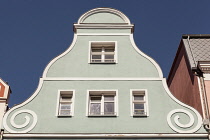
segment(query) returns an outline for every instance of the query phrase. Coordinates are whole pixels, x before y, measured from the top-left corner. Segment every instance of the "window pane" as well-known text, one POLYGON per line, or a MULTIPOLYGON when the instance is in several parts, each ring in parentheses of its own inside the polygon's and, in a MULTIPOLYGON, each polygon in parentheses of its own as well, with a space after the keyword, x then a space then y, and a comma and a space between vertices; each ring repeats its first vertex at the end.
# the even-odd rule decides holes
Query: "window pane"
POLYGON ((114 48, 105 48, 105 52, 114 52, 114 48))
POLYGON ((70 102, 71 101, 71 97, 63 96, 61 96, 61 101, 69 101, 70 102))
POLYGON ((101 59, 101 55, 92 55, 92 59, 101 59))
POLYGON ((66 110, 70 110, 71 108, 71 104, 61 104, 60 107, 63 111, 65 109, 66 110))
POLYGON ((91 97, 91 102, 100 102, 101 100, 101 96, 95 96, 91 97))
POLYGON ((92 48, 92 52, 102 52, 102 48, 92 48))
POLYGON ((139 115, 137 114, 141 115, 145 115, 147 113, 143 110, 134 110, 134 114, 139 115))
POLYGON ((99 115, 101 111, 101 104, 99 103, 91 103, 90 108, 90 115, 99 115))
POLYGON ((105 59, 114 59, 114 55, 105 55, 105 59))
POLYGON ((109 102, 108 103, 104 103, 104 114, 114 114, 114 103, 110 102, 112 103, 109 102))
POLYGON ((134 95, 134 100, 144 100, 144 95, 134 95))
POLYGON ((144 109, 144 104, 136 104, 135 102, 134 107, 134 109, 144 109))
POLYGON ((60 110, 60 114, 58 115, 70 115, 70 110, 60 110))
POLYGON ((104 101, 114 101, 114 96, 110 96, 112 95, 108 96, 104 96, 104 101))

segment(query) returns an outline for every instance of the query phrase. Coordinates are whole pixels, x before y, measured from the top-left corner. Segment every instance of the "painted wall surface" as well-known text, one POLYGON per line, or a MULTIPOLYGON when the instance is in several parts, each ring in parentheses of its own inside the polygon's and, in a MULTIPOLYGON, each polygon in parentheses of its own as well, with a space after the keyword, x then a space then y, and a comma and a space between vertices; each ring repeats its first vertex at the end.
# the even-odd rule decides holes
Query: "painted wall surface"
POLYGON ((158 71, 154 65, 147 59, 143 56, 139 55, 139 54, 133 47, 130 40, 130 36, 100 36, 94 35, 96 36, 78 36, 75 44, 70 52, 55 62, 50 68, 47 74, 47 77, 132 77, 159 77, 158 71), (117 49, 117 58, 118 64, 92 64, 88 63, 90 56, 90 41, 116 41, 117 49))
POLYGON ((208 105, 209 113, 210 111, 210 80, 206 80, 204 81, 205 87, 206 95, 207 97, 208 105))
POLYGON ((175 59, 174 66, 169 76, 168 81, 168 85, 171 92, 181 101, 193 107, 198 110, 201 115, 202 115, 202 109, 200 97, 198 82, 197 76, 195 76, 192 72, 191 68, 190 68, 188 60, 185 49, 182 43, 182 41, 179 48, 179 49, 177 53, 177 57, 175 59))
MULTIPOLYGON (((51 61, 44 71, 43 76, 40 80, 38 88, 30 98, 21 104, 10 109, 6 114, 4 118, 4 122, 5 134, 10 133, 49 133, 51 134, 60 133, 141 133, 206 133, 202 126, 202 122, 201 117, 197 111, 175 99, 168 89, 165 81, 162 77, 162 73, 157 63, 152 59, 143 53, 136 47, 131 34, 109 34, 104 35, 103 33, 99 35, 94 34, 75 34, 73 42, 69 49, 65 52, 51 61), (117 111, 119 116, 108 117, 104 116, 94 117, 85 116, 88 103, 87 98, 87 90, 116 90, 118 93, 117 111), (115 41, 117 46, 117 64, 92 64, 88 63, 89 55, 89 41, 115 41), (130 89, 146 89, 148 93, 149 116, 139 117, 134 117, 130 115, 131 108, 130 93, 130 89), (56 111, 58 104, 58 90, 75 90, 74 111, 74 116, 70 117, 58 117, 56 111)), ((109 14, 111 9, 104 9, 108 11, 105 19, 112 19, 114 14, 109 14)), ((128 21, 128 19, 115 13, 114 15, 119 17, 123 20, 128 21)), ((88 15, 88 22, 92 22, 96 19, 88 15)), ((79 21, 83 21, 81 16, 79 21)), ((93 15, 97 17, 94 12, 93 15)), ((94 32, 94 29, 90 32, 94 32)))
POLYGON ((3 117, 6 111, 8 105, 7 105, 9 98, 10 94, 10 90, 8 85, 1 79, 0 80, 0 128, 2 128, 2 123, 3 117))
MULTIPOLYGON (((161 133, 172 133, 174 132, 167 123, 167 114, 173 109, 185 109, 172 100, 167 94, 165 90, 162 85, 162 81, 99 81, 101 82, 95 81, 45 81, 38 95, 30 102, 23 107, 16 110, 16 112, 23 109, 33 110, 36 113, 38 121, 34 129, 29 132, 34 133, 38 133, 42 132, 49 133, 112 133, 148 133, 152 132, 161 133), (119 116, 115 117, 86 117, 87 97, 87 90, 96 90, 98 89, 109 89, 118 90, 118 106, 119 116), (149 117, 141 117, 135 118, 130 115, 130 89, 148 89, 149 109, 150 114, 149 117), (62 90, 61 89, 65 90, 69 89, 75 89, 75 111, 73 117, 60 117, 56 116, 57 100, 58 94, 58 90, 62 90), (40 103, 45 103, 41 105, 40 103)), ((24 116, 28 113, 21 113, 15 120, 15 124, 22 124, 24 120, 24 116)), ((188 116, 184 114, 180 114, 182 117, 181 121, 184 123, 189 121, 188 116)), ((10 119, 7 119, 9 127, 12 128, 11 124, 9 124, 10 119)), ((19 131, 19 129, 14 129, 12 130, 19 131)), ((195 120, 195 124, 197 124, 197 120, 195 120)), ((193 111, 188 110, 193 114, 193 111)), ((191 130, 189 129, 182 129, 185 130, 191 130)), ((195 119, 197 117, 194 115, 195 119)), ((26 126, 23 130, 27 128, 26 126)))

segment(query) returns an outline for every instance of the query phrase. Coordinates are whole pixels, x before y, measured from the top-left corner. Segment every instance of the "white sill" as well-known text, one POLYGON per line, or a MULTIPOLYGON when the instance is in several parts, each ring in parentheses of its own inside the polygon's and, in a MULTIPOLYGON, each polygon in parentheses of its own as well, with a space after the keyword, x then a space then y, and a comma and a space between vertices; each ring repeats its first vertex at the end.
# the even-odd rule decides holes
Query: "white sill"
POLYGON ((72 117, 72 115, 57 115, 57 117, 72 117))
POLYGON ((117 115, 116 111, 115 113, 111 114, 88 114, 88 117, 116 117, 117 115))
POLYGON ((147 117, 147 114, 133 114, 133 117, 147 117))
POLYGON ((90 64, 116 64, 116 62, 90 62, 90 64))

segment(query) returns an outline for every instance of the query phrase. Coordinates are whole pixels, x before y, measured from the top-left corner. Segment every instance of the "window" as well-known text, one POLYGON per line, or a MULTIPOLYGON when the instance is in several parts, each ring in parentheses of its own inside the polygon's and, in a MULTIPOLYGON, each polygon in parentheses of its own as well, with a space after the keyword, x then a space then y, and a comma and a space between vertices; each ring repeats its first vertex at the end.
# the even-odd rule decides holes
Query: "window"
POLYGON ((148 116, 148 112, 147 108, 148 110, 147 99, 146 94, 146 90, 132 90, 131 92, 132 98, 131 96, 132 100, 132 116, 148 116))
POLYGON ((60 94, 59 99, 59 103, 58 116, 72 116, 73 114, 73 91, 60 91, 59 94, 60 94))
POLYGON ((116 63, 116 55, 115 42, 91 42, 90 58, 90 62, 93 63, 116 63))
POLYGON ((116 116, 116 91, 89 91, 89 103, 88 112, 88 116, 116 116))

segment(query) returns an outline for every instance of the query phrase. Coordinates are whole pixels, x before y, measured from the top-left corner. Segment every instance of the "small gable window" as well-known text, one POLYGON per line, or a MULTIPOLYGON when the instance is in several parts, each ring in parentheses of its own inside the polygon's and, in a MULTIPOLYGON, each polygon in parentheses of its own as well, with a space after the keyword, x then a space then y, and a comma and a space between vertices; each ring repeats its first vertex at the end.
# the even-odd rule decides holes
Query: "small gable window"
POLYGON ((131 98, 132 110, 131 115, 134 116, 148 116, 148 106, 147 95, 146 90, 132 90, 131 93, 131 98))
POLYGON ((73 93, 75 92, 71 91, 60 91, 59 94, 59 103, 58 112, 58 116, 73 116, 73 98, 74 94, 73 93))
POLYGON ((90 57, 90 63, 116 63, 116 47, 115 42, 91 42, 90 57))

